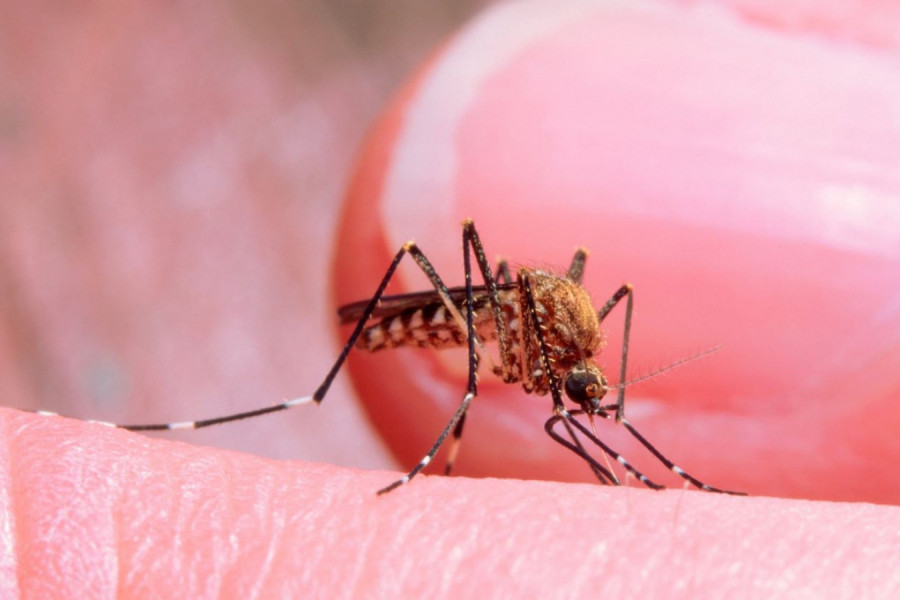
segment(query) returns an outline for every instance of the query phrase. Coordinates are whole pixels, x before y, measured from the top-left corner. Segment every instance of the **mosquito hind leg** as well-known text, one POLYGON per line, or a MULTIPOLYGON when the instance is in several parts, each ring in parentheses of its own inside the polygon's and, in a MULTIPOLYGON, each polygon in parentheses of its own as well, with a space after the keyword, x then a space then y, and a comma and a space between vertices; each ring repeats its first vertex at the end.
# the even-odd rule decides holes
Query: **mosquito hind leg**
MULTIPOLYGON (((289 409, 295 406, 311 402, 321 403, 336 376, 361 333, 397 269, 400 262, 406 254, 421 255, 414 242, 409 241, 394 256, 382 279, 338 357, 320 385, 312 396, 297 398, 261 408, 208 419, 157 424, 120 425, 97 421, 93 422, 133 431, 152 431, 186 429, 199 429, 220 424, 254 417, 289 409)), ((427 268, 422 267, 436 288, 442 288, 449 299, 449 292, 426 259, 427 268)))
POLYGON ((135 431, 154 431, 184 429, 198 429, 286 410, 302 404, 322 402, 335 378, 365 327, 368 320, 378 304, 404 256, 410 255, 432 284, 449 313, 463 332, 472 331, 451 298, 448 290, 430 262, 414 242, 410 240, 398 250, 355 326, 348 340, 322 382, 313 395, 287 400, 281 403, 247 411, 201 420, 154 424, 124 425, 95 421, 100 424, 135 431))

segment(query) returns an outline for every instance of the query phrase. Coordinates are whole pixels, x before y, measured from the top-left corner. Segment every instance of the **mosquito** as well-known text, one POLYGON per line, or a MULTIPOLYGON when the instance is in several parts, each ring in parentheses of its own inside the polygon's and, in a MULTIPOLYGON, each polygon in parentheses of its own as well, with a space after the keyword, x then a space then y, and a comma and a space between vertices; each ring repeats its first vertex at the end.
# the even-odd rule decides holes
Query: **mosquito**
MULTIPOLYGON (((588 252, 578 248, 565 275, 532 268, 519 268, 513 280, 507 262, 501 260, 494 274, 472 219, 462 221, 462 237, 465 286, 448 288, 414 240, 404 244, 394 257, 370 299, 344 305, 337 310, 341 324, 356 323, 350 336, 324 380, 311 396, 295 398, 262 408, 201 420, 156 424, 122 425, 99 421, 91 422, 132 431, 197 429, 286 410, 302 404, 321 403, 353 348, 372 352, 399 347, 439 348, 466 347, 468 351, 467 385, 461 402, 429 451, 407 474, 376 492, 381 496, 409 482, 431 463, 445 442, 451 438, 444 474, 450 475, 456 458, 468 411, 477 394, 477 373, 482 354, 489 356, 484 343, 495 342, 499 345, 499 362, 491 370, 506 383, 521 384, 526 393, 552 397, 552 415, 543 426, 549 437, 584 460, 602 485, 623 485, 607 461, 603 465, 586 449, 585 439, 648 488, 659 490, 665 487, 649 479, 595 434, 594 419, 610 419, 622 426, 661 463, 692 486, 708 492, 738 495, 745 494, 710 486, 673 464, 625 419, 625 389, 629 383, 626 378, 634 292, 630 284, 621 285, 598 311, 581 284, 588 252), (595 358, 602 346, 601 322, 625 299, 624 331, 618 384, 611 385, 595 358), (432 284, 432 290, 386 296, 385 291, 403 258, 408 254, 432 284), (472 254, 484 285, 473 285, 472 254), (603 400, 612 389, 617 391, 616 401, 604 405, 603 400), (578 408, 567 409, 562 393, 578 408), (589 419, 589 427, 575 417, 584 415, 589 419)), ((664 371, 700 356, 696 355, 668 366, 664 371)))

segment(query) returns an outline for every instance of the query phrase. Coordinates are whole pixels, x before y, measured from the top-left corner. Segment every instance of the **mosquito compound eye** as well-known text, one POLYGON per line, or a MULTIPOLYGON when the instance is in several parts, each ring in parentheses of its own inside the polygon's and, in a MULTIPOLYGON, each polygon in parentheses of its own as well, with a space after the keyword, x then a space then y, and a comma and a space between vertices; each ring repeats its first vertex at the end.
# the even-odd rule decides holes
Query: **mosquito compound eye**
POLYGON ((605 393, 605 387, 596 374, 586 370, 574 370, 567 377, 565 381, 565 391, 568 397, 575 402, 583 405, 586 403, 594 404, 594 401, 602 397, 605 393))

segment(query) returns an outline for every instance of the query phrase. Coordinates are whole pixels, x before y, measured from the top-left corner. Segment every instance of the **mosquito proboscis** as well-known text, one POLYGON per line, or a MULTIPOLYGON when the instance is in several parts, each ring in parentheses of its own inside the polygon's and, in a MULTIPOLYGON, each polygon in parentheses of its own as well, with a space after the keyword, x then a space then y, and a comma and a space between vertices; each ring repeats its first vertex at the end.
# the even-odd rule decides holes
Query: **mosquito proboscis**
POLYGON ((311 395, 256 409, 202 420, 154 424, 122 425, 93 420, 103 425, 135 431, 198 429, 289 409, 302 404, 321 403, 353 347, 371 352, 405 346, 438 349, 465 346, 468 359, 467 384, 462 400, 429 451, 407 474, 377 492, 382 495, 407 483, 429 465, 447 439, 452 439, 444 474, 451 473, 470 405, 477 396, 477 370, 487 342, 497 342, 500 359, 491 362, 491 371, 505 382, 521 384, 525 392, 552 396, 552 414, 543 427, 552 439, 584 460, 602 484, 622 485, 608 461, 599 462, 587 448, 596 448, 650 489, 665 488, 652 481, 597 436, 593 426, 594 419, 612 420, 621 426, 661 463, 695 488, 710 492, 739 495, 744 494, 707 485, 671 462, 625 419, 625 388, 634 383, 626 380, 634 296, 632 286, 624 284, 597 310, 581 283, 588 252, 578 249, 564 275, 526 266, 518 269, 514 279, 506 262, 501 260, 494 274, 472 220, 461 223, 465 285, 449 289, 414 240, 403 245, 394 257, 371 298, 339 307, 338 314, 341 323, 354 325, 352 333, 319 387, 311 395), (625 303, 624 329, 618 384, 611 385, 595 358, 602 346, 601 323, 623 299, 625 303), (386 296, 385 290, 405 255, 409 255, 431 283, 432 290, 386 296), (473 285, 472 255, 484 285, 473 285), (602 402, 609 391, 617 391, 616 402, 602 402), (578 407, 569 411, 563 399, 563 394, 578 407), (588 416, 590 427, 575 417, 588 416))

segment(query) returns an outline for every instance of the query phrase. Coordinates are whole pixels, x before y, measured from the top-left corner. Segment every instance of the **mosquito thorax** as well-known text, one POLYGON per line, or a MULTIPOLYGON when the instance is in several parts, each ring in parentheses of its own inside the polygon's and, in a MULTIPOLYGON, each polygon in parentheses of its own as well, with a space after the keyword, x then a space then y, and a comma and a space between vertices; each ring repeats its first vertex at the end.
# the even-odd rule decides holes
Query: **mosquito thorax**
POLYGON ((580 405, 582 409, 589 413, 598 413, 600 408, 600 401, 605 395, 608 389, 608 383, 604 375, 598 366, 594 364, 586 364, 582 363, 573 367, 566 376, 564 384, 566 395, 574 402, 580 405))

